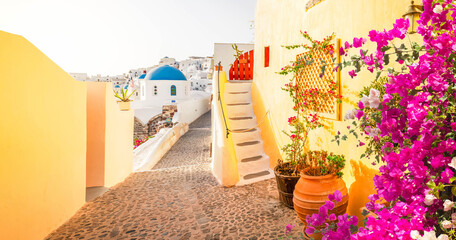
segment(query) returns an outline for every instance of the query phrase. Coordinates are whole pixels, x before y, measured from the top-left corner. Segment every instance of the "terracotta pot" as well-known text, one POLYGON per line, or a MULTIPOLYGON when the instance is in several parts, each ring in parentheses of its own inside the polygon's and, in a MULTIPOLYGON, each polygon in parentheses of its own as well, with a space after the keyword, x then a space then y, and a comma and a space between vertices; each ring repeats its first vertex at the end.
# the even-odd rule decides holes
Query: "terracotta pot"
POLYGON ((281 174, 277 171, 278 165, 274 170, 275 175, 278 189, 280 202, 289 208, 293 209, 293 194, 295 187, 296 184, 300 178, 300 176, 293 176, 283 175, 281 174))
POLYGON ((130 110, 130 101, 127 102, 119 101, 118 104, 121 111, 126 111, 130 110))
MULTIPOLYGON (((349 201, 348 192, 345 182, 340 178, 335 175, 313 176, 305 175, 303 171, 299 180, 295 187, 293 199, 294 208, 298 216, 305 226, 307 225, 306 218, 307 215, 311 215, 318 212, 319 208, 328 200, 328 195, 332 194, 338 189, 342 194, 344 196, 341 201, 336 203, 335 208, 329 212, 337 215, 341 215, 345 213, 348 205, 348 199, 349 201)), ((311 236, 315 238, 319 236, 311 236)))

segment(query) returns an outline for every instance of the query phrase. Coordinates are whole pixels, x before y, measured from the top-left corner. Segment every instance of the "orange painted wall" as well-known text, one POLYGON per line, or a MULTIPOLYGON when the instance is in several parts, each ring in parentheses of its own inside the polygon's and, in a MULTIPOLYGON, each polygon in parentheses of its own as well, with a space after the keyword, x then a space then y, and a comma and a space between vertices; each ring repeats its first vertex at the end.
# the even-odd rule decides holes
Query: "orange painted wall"
POLYGON ((106 116, 105 112, 106 106, 106 83, 97 83, 87 83, 87 157, 86 162, 87 166, 86 175, 86 187, 104 186, 105 168, 105 144, 106 116))
POLYGON ((1 89, 0 100, 1 104, 0 133, 0 240, 28 240, 41 239, 69 219, 85 202, 86 128, 86 84, 75 80, 31 43, 20 36, 0 31, 0 77, 1 89))
POLYGON ((124 111, 120 111, 119 107, 115 98, 111 83, 101 82, 88 83, 87 92, 87 187, 100 186, 111 187, 124 179, 132 172, 133 164, 133 144, 134 114, 134 110, 124 111))

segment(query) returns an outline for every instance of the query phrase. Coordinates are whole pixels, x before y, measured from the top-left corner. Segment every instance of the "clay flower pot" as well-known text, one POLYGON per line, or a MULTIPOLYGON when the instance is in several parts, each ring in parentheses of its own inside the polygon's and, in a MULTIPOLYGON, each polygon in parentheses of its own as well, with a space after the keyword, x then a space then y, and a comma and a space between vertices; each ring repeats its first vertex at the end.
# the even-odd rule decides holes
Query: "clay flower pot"
POLYGON ((300 176, 292 176, 280 174, 277 170, 279 166, 276 166, 274 170, 275 175, 278 189, 280 202, 286 206, 291 209, 293 209, 293 194, 295 187, 296 184, 300 178, 300 176))
POLYGON ((301 173, 301 177, 295 187, 293 199, 294 208, 298 216, 305 226, 307 225, 306 219, 307 215, 317 214, 319 209, 328 199, 328 195, 332 194, 338 189, 342 194, 344 196, 341 201, 336 203, 335 208, 329 212, 329 214, 334 213, 337 215, 341 215, 345 213, 348 205, 348 191, 345 182, 334 174, 322 176, 310 176, 305 174, 306 170, 305 168, 301 173))

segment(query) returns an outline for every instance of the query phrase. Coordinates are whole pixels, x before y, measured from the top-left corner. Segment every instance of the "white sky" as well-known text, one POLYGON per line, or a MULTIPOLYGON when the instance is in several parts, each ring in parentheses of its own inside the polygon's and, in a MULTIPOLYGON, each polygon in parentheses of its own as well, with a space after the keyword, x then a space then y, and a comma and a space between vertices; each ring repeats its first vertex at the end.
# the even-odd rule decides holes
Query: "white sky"
POLYGON ((6 31, 24 36, 67 72, 84 72, 91 74, 114 75, 123 73, 133 68, 145 67, 157 64, 160 58, 167 56, 182 60, 190 56, 212 56, 214 42, 252 42, 254 33, 249 29, 250 23, 254 19, 256 0, 0 0, 0 30, 6 31))

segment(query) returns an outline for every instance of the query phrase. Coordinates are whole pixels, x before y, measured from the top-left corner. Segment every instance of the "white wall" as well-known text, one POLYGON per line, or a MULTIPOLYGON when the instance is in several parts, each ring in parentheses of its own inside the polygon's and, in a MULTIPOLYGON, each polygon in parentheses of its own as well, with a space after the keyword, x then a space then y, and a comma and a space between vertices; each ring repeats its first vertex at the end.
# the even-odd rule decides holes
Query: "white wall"
POLYGON ((177 105, 178 109, 177 113, 173 116, 173 122, 185 123, 189 124, 211 109, 211 105, 210 101, 211 95, 205 92, 199 92, 194 94, 191 99, 180 102, 177 105))
POLYGON ((188 98, 189 94, 189 82, 180 80, 176 81, 164 80, 140 80, 140 90, 141 92, 140 101, 136 101, 133 105, 134 108, 143 107, 149 107, 173 104, 173 99, 177 103, 188 98), (176 86, 176 96, 171 96, 171 87, 172 85, 176 86), (155 85, 157 88, 157 95, 154 94, 155 85))
MULTIPOLYGON (((230 68, 230 64, 233 64, 236 59, 234 56, 236 54, 235 49, 234 51, 231 45, 235 43, 215 43, 214 46, 214 66, 218 66, 218 64, 220 61, 223 68, 223 71, 229 72, 230 68)), ((238 47, 238 49, 244 51, 243 53, 247 52, 254 49, 254 44, 236 43, 238 47)))

